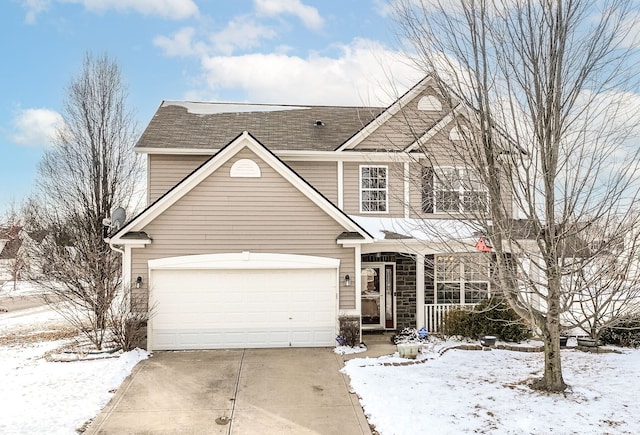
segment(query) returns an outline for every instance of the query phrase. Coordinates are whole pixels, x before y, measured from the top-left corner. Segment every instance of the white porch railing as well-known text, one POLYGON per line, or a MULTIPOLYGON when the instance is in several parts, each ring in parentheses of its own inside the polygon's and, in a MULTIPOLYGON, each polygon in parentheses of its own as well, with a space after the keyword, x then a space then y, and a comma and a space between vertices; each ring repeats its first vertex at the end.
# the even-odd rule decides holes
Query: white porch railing
POLYGON ((425 326, 429 333, 434 333, 441 332, 443 320, 447 312, 453 309, 471 309, 477 304, 424 304, 425 326))

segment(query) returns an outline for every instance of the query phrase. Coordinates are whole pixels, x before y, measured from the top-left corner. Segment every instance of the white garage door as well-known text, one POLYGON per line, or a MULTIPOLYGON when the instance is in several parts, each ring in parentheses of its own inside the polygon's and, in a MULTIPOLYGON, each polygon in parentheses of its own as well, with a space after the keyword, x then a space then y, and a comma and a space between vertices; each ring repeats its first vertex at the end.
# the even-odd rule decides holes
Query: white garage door
POLYGON ((315 263, 311 260, 317 257, 289 256, 274 254, 253 254, 249 255, 242 257, 223 255, 207 256, 208 262, 200 255, 195 267, 173 263, 171 267, 151 269, 151 303, 155 305, 155 314, 150 323, 150 348, 159 350, 231 348, 332 346, 335 342, 337 293, 337 260, 332 260, 329 268, 324 258, 315 263), (217 268, 201 268, 205 263, 217 268))

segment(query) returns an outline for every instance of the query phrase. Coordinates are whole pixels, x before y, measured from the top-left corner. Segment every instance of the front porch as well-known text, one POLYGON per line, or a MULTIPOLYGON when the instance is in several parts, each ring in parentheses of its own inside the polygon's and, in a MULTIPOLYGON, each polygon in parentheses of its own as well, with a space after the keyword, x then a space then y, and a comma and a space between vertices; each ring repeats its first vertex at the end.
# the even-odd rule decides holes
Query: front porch
POLYGON ((410 252, 406 250, 393 252, 389 251, 362 253, 360 267, 359 310, 363 331, 372 330, 400 330, 404 328, 418 328, 425 327, 430 333, 441 332, 443 319, 449 310, 463 308, 471 308, 489 296, 490 253, 469 252, 438 254, 418 252, 410 252))

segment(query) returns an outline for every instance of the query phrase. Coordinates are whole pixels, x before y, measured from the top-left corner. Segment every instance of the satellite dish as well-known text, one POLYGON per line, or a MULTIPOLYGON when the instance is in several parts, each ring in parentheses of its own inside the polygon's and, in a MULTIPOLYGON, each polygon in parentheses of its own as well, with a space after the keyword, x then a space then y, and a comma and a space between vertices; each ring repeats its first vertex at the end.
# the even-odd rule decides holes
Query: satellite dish
POLYGON ((126 214, 125 210, 121 207, 117 207, 112 213, 111 218, 111 227, 112 227, 116 229, 120 229, 124 223, 126 219, 126 214))

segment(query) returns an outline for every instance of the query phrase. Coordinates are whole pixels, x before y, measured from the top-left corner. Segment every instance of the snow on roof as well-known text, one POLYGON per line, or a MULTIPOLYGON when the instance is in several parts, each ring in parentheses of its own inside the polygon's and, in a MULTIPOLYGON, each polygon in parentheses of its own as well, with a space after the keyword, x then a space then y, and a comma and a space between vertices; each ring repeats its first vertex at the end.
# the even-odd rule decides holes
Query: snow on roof
POLYGON ((477 237, 477 228, 473 222, 448 219, 422 219, 400 218, 387 218, 373 217, 350 215, 351 218, 368 232, 376 239, 399 239, 398 235, 405 236, 416 240, 427 241, 462 240, 477 237), (396 233, 390 236, 390 233, 396 233))
POLYGON ((253 112, 269 112, 291 110, 303 110, 311 108, 304 106, 280 105, 237 103, 203 102, 175 101, 165 100, 160 107, 175 106, 186 108, 189 113, 201 115, 206 115, 228 113, 253 112))

